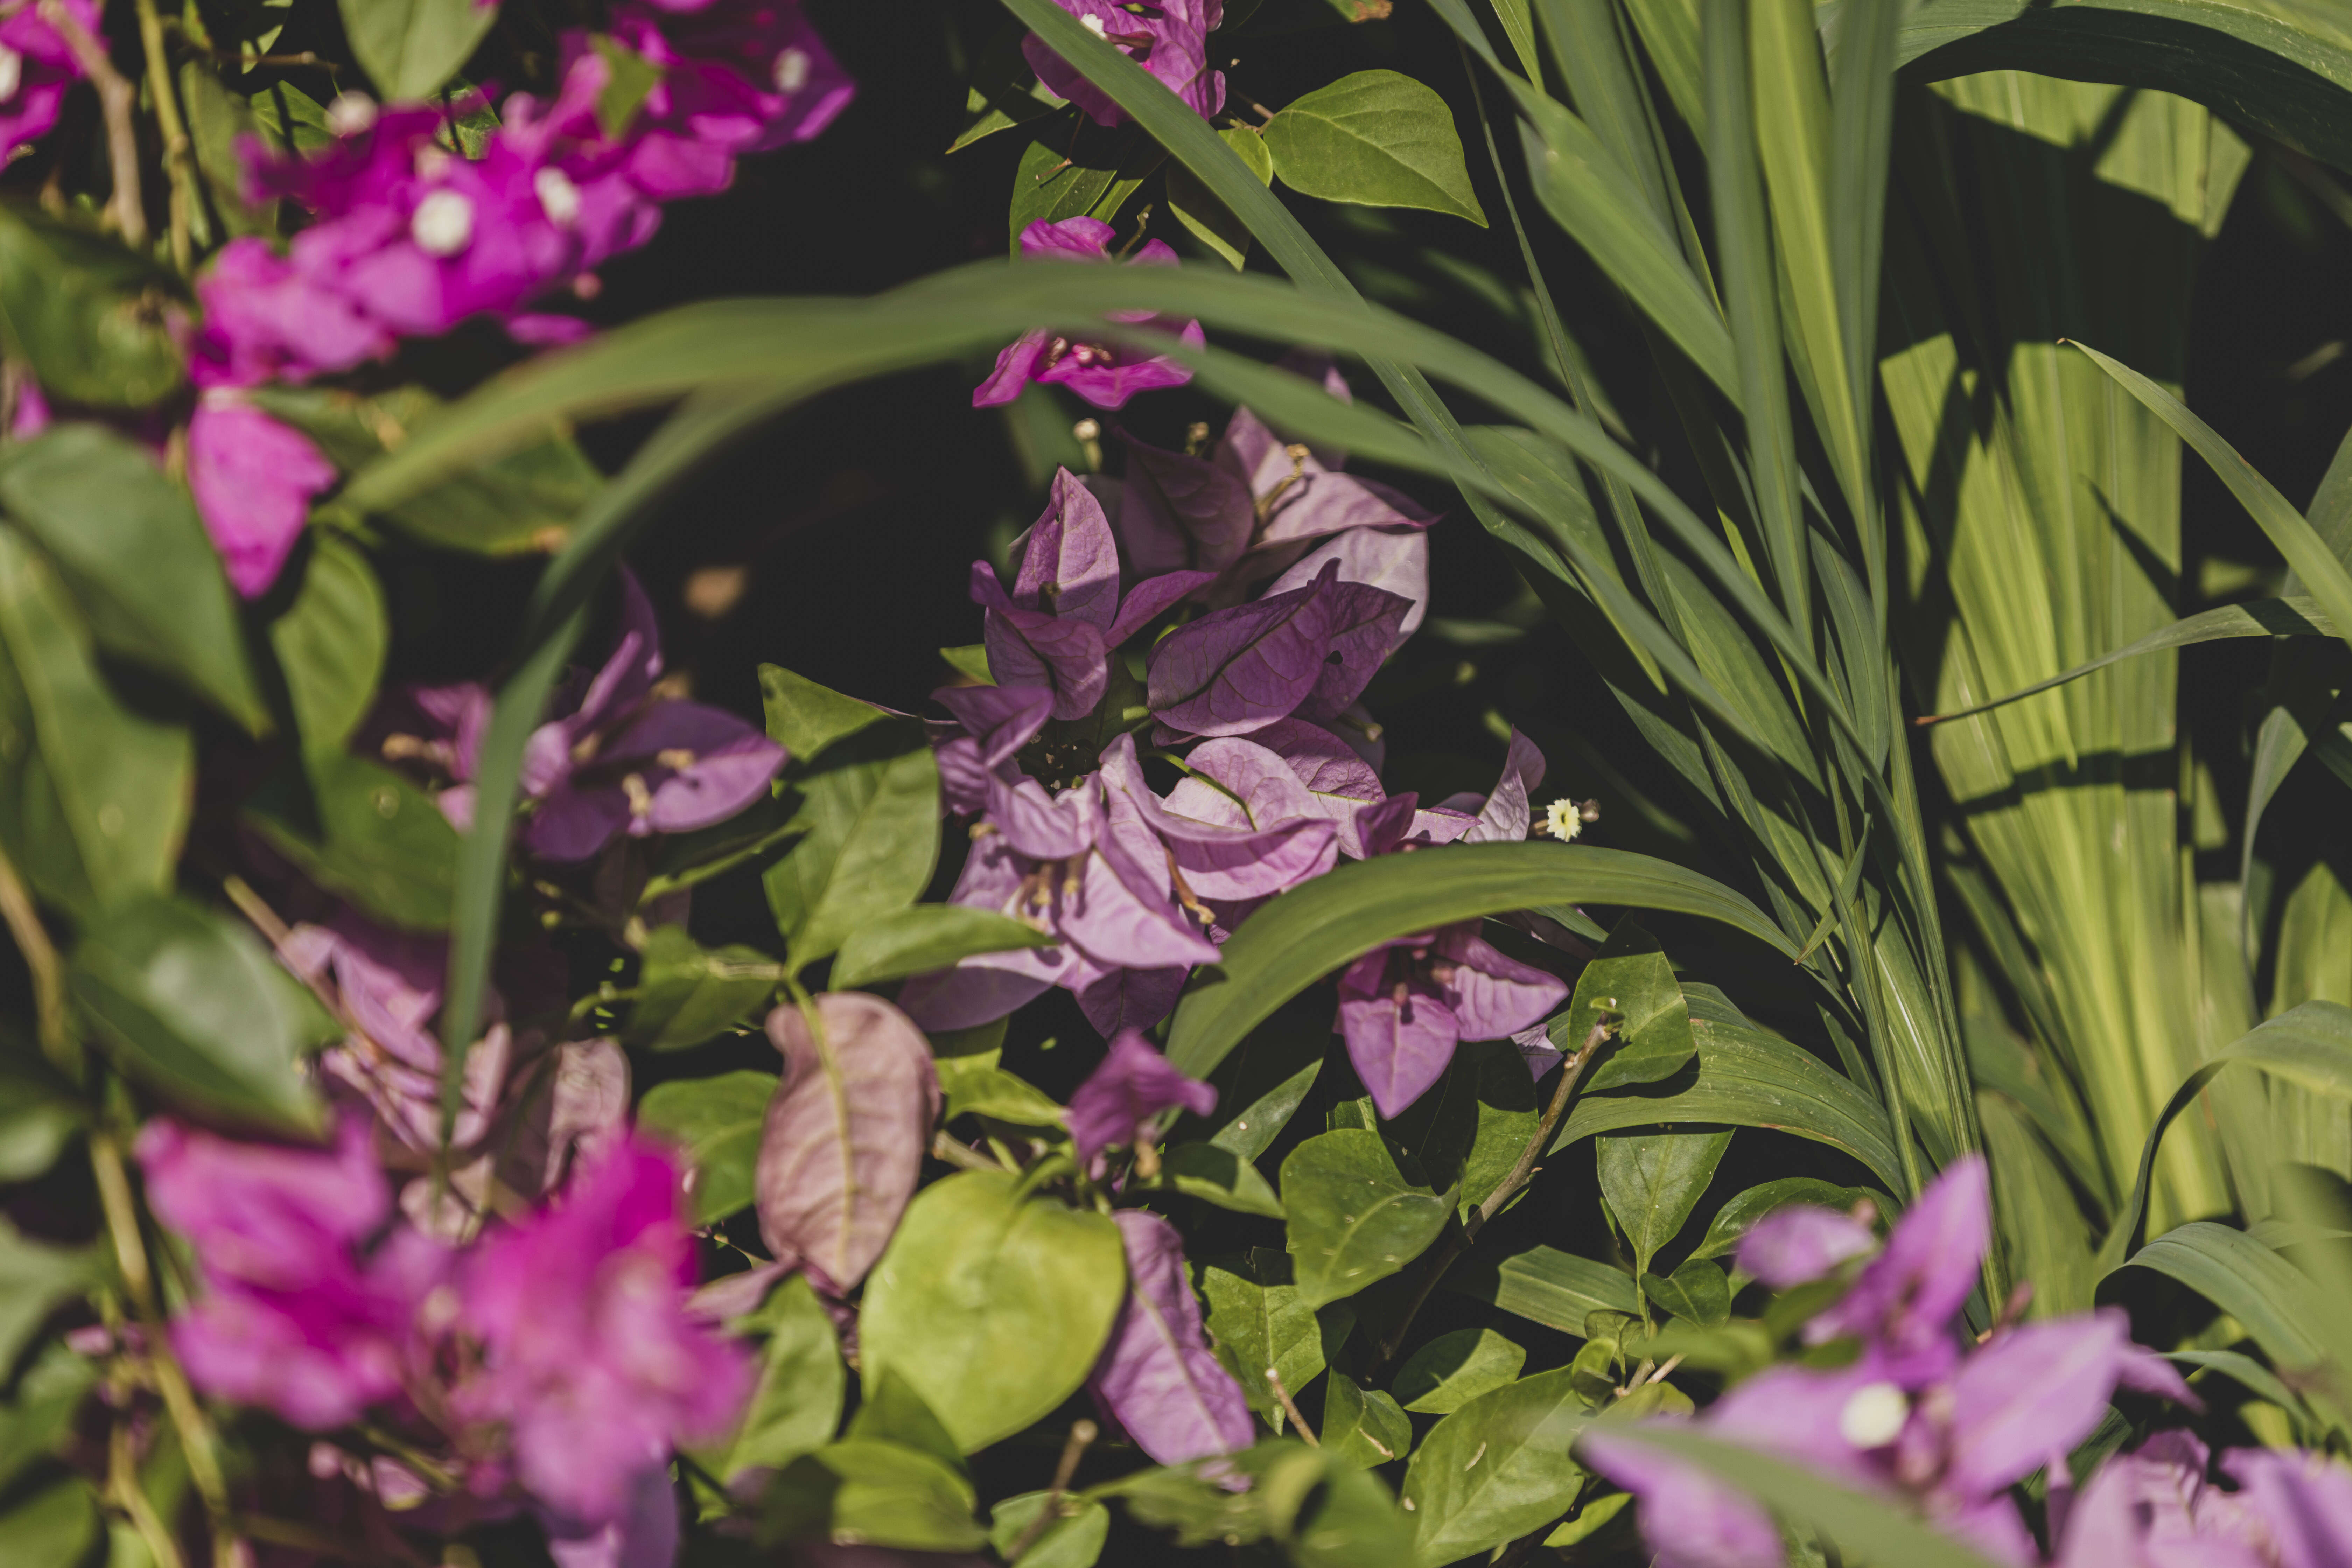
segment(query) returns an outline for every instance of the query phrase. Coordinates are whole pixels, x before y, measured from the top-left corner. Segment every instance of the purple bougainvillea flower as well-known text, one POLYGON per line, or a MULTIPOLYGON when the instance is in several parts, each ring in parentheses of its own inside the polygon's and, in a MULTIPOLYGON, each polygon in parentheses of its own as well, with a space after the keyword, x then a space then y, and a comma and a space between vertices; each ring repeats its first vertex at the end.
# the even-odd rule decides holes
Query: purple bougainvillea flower
POLYGON ((1213 1111, 1219 1096, 1214 1087, 1190 1078, 1171 1064, 1136 1028, 1121 1030, 1112 1040, 1104 1059, 1071 1096, 1067 1121, 1078 1163, 1099 1173, 1100 1157, 1108 1147, 1132 1145, 1147 1123, 1163 1111, 1181 1107, 1203 1118, 1213 1111))
MULTIPOLYGON (((942 688, 933 693, 933 700, 950 710, 967 735, 976 742, 977 765, 990 773, 1009 761, 1040 731, 1051 712, 1055 693, 1050 687, 999 685, 942 688)), ((984 784, 980 800, 971 807, 975 811, 984 805, 984 784)))
POLYGON ((1408 602, 1380 589, 1340 582, 1337 563, 1328 563, 1312 584, 1200 617, 1160 640, 1150 652, 1146 696, 1150 708, 1171 731, 1209 736, 1245 734, 1304 709, 1307 717, 1330 716, 1352 703, 1385 656, 1408 602))
POLYGON ((1211 821, 1214 795, 1229 797, 1253 823, 1265 823, 1300 808, 1335 822, 1339 853, 1359 859, 1366 855, 1356 819, 1362 807, 1386 798, 1377 772, 1336 734, 1294 716, 1251 732, 1246 739, 1213 739, 1193 749, 1185 761, 1193 776, 1180 784, 1169 797, 1171 808, 1211 821), (1294 796, 1272 777, 1260 752, 1271 753, 1290 773, 1305 794, 1294 796))
POLYGON ((1509 958, 1475 935, 1476 922, 1469 921, 1375 947, 1341 973, 1336 1032, 1343 1034, 1351 1060, 1382 1119, 1393 1119, 1420 1098, 1444 1072, 1460 1041, 1507 1038, 1548 1016, 1568 998, 1569 987, 1557 977, 1509 958))
MULTIPOLYGON (((0 165, 5 165, 16 148, 47 134, 54 126, 66 89, 84 75, 68 42, 33 4, 22 4, 0 12, 0 165)), ((100 7, 97 0, 64 0, 64 8, 88 36, 98 37, 100 7)))
MULTIPOLYGON (((2224 1456, 2224 1468, 2243 1483, 2242 1490, 2230 1492, 2209 1479, 2210 1451, 2194 1435, 2182 1429, 2155 1432, 2135 1450, 2111 1457, 2068 1507, 2062 1489, 2052 1489, 2052 1528, 2058 1568, 2277 1568, 2333 1561, 2315 1553, 2289 1559, 2279 1552, 2263 1506, 2276 1495, 2272 1483, 2304 1468, 2309 1460, 2294 1455, 2241 1450, 2224 1456)), ((2352 1519, 2345 1519, 2343 1497, 2352 1481, 2339 1467, 2330 1465, 2311 1479, 2315 1488, 2338 1494, 2336 1542, 2352 1537, 2352 1519)), ((2293 1520, 2300 1510, 2279 1510, 2293 1520)))
POLYGON ((1202 902, 1226 903, 1266 898, 1329 870, 1336 860, 1336 825, 1321 816, 1302 811, 1273 816, 1262 826, 1253 819, 1240 824, 1193 818, 1170 807, 1148 788, 1131 735, 1120 734, 1101 753, 1101 773, 1112 833, 1127 847, 1135 863, 1190 911, 1202 902))
POLYGON ((1442 808, 1421 808, 1416 792, 1404 792, 1360 807, 1357 816, 1357 832, 1366 858, 1457 842, 1476 824, 1473 814, 1442 808))
MULTIPOLYGON (((973 407, 993 406, 1013 401, 1033 381, 1063 384, 1095 406, 1116 410, 1138 392, 1183 384, 1191 380, 1191 370, 1164 356, 1145 355, 1121 345, 1076 341, 1041 329, 1025 334, 1000 353, 993 374, 973 393, 973 407)), ((1115 232, 1109 224, 1087 216, 1054 222, 1035 221, 1024 230, 1020 242, 1023 258, 1103 263, 1113 260, 1108 246, 1115 232)), ((1191 347, 1201 347, 1205 341, 1198 321, 1182 323, 1148 312, 1119 311, 1112 319, 1171 335, 1191 347)), ((1128 265, 1180 266, 1176 253, 1162 241, 1144 243, 1128 265)))
MULTIPOLYGON (((1223 0, 1155 0, 1140 5, 1119 4, 1117 0, 1055 0, 1060 6, 1147 69, 1204 119, 1213 117, 1223 107, 1223 75, 1210 68, 1206 37, 1223 23, 1223 0)), ((1076 104, 1098 124, 1109 128, 1124 123, 1128 116, 1104 93, 1033 34, 1024 39, 1023 53, 1047 89, 1076 104)))
POLYGON ((1806 1342, 1818 1344, 1846 1336, 1860 1339, 1878 1349, 1890 1362, 1889 1375, 1911 1386, 1920 1386, 1947 1372, 1959 1353, 1950 1324, 1974 1287, 1990 1237, 1990 1216, 1988 1170, 1982 1157, 1969 1154, 1955 1162, 1926 1187, 1892 1232, 1884 1251, 1862 1271, 1849 1293, 1806 1325, 1806 1342))
POLYGON ((142 1129, 134 1152, 146 1174, 149 1202, 162 1220, 190 1240, 209 1276, 281 1289, 299 1289, 338 1273, 350 1248, 383 1226, 391 1215, 391 1191, 371 1152, 369 1130, 363 1118, 343 1121, 332 1150, 235 1140, 160 1118, 142 1129))
POLYGON ((1741 1237, 1736 1254, 1738 1268, 1771 1289, 1786 1289, 1823 1277, 1846 1261, 1875 1252, 1878 1244, 1871 1226, 1850 1215, 1818 1205, 1800 1204, 1777 1208, 1760 1219, 1741 1237))
POLYGON ((741 1349, 715 1336, 687 1315, 687 1294, 694 1275, 693 1242, 679 1208, 680 1173, 671 1157, 655 1145, 634 1139, 578 1172, 562 1198, 518 1225, 490 1232, 469 1259, 459 1281, 459 1328, 480 1350, 479 1366, 450 1393, 450 1409, 463 1421, 506 1433, 519 1482, 570 1537, 585 1537, 628 1518, 646 1473, 665 1474, 672 1445, 716 1438, 734 1421, 751 1390, 751 1367, 741 1349))
POLYGON ((248 600, 265 593, 275 581, 307 522, 310 500, 337 481, 337 470, 304 436, 257 409, 212 392, 195 408, 188 430, 188 479, 200 513, 233 586, 248 600))
POLYGON ((1157 1463, 1175 1465, 1247 1448, 1256 1434, 1244 1391, 1209 1346, 1199 1304, 1192 1293, 1180 1236, 1168 1221, 1143 1209, 1119 1209, 1114 1215, 1124 1244, 1129 1279, 1128 1297, 1087 1387, 1097 1403, 1157 1463))
POLYGON ((2222 1456, 2221 1470, 2240 1486, 2236 1500, 2266 1545, 2264 1563, 2281 1568, 2332 1568, 2347 1561, 2347 1543, 2352 1543, 2352 1471, 2317 1453, 2238 1448, 2222 1456))
POLYGON ((334 374, 390 354, 397 344, 394 333, 354 301, 257 237, 233 239, 217 256, 195 286, 205 317, 192 353, 191 375, 201 387, 247 387, 272 378, 300 382, 320 374, 334 374))
POLYGON ((1327 561, 1338 563, 1339 580, 1382 589, 1406 601, 1407 607, 1394 629, 1391 647, 1382 650, 1383 657, 1417 630, 1425 615, 1428 597, 1428 540, 1424 527, 1375 528, 1360 526, 1333 534, 1314 546, 1270 584, 1266 593, 1277 593, 1314 581, 1327 561))

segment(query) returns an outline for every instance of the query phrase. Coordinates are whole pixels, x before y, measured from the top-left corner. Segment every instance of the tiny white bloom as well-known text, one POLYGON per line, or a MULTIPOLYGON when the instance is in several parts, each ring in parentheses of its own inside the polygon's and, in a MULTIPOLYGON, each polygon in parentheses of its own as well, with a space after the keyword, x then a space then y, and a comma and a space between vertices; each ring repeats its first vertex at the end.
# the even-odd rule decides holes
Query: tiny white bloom
POLYGON ((379 106, 370 96, 357 91, 346 91, 340 94, 326 106, 325 114, 329 129, 339 138, 347 138, 363 133, 374 126, 379 117, 379 106))
POLYGON ((442 178, 453 162, 451 154, 445 149, 426 143, 417 148, 414 161, 415 171, 418 178, 428 181, 437 181, 442 178))
POLYGON ((534 191, 547 217, 559 226, 569 226, 578 218, 582 204, 581 195, 575 184, 559 169, 548 165, 537 171, 533 179, 534 191))
POLYGON ((1550 836, 1563 842, 1573 841, 1581 831, 1583 821, 1579 803, 1571 799, 1564 798, 1551 802, 1546 808, 1545 830, 1550 836))
POLYGON ((1080 19, 1085 27, 1099 38, 1106 36, 1106 25, 1099 16, 1089 15, 1080 19))
POLYGON ((445 189, 432 192, 419 203, 411 221, 411 236, 417 247, 432 257, 450 257, 465 250, 470 242, 476 216, 472 203, 460 193, 445 189))
POLYGON ((1840 1436, 1859 1449, 1879 1448, 1894 1441, 1900 1434, 1909 1415, 1909 1403, 1901 1387, 1891 1382, 1881 1381, 1865 1384, 1851 1394, 1839 1417, 1840 1436))
POLYGON ((776 56, 773 67, 773 79, 778 91, 788 95, 797 93, 808 84, 812 72, 812 59, 805 51, 797 47, 786 47, 776 56))
POLYGON ((0 102, 5 102, 14 98, 21 86, 23 72, 24 58, 22 54, 0 44, 0 102))

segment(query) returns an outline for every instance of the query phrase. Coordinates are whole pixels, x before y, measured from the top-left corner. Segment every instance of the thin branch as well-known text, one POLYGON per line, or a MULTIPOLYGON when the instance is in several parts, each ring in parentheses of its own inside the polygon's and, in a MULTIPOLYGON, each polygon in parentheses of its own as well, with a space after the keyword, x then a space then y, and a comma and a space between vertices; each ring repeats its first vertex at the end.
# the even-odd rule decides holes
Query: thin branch
POLYGON ((1292 1396, 1285 1385, 1276 1367, 1268 1366, 1265 1372, 1265 1376, 1271 1391, 1296 1426, 1300 1436, 1311 1447, 1320 1447, 1319 1437, 1305 1420, 1292 1396))
POLYGON ((161 21, 153 0, 136 0, 135 7, 147 68, 148 86, 164 142, 165 163, 170 184, 170 246, 174 267, 185 277, 192 267, 192 226, 201 214, 191 142, 179 106, 164 47, 161 21))
POLYGON ((64 42, 99 95, 107 128, 113 190, 109 205, 124 242, 134 250, 145 252, 149 237, 141 190, 137 143, 133 115, 137 94, 128 80, 114 68, 103 45, 85 27, 61 0, 38 0, 37 14, 64 42))
POLYGON ((1096 1422, 1082 1418, 1072 1425, 1060 1458, 1053 1484, 1040 1509, 1003 1556, 1007 1564, 1017 1564, 1037 1540, 1063 1515, 1062 1509, 1068 1488, 1085 1451, 1100 1435, 1096 1422))
POLYGON ((80 1053, 67 1026, 65 1014, 65 986, 59 955, 13 862, 0 850, 0 914, 29 970, 35 995, 37 1036, 45 1055, 71 1079, 80 1078, 80 1053))

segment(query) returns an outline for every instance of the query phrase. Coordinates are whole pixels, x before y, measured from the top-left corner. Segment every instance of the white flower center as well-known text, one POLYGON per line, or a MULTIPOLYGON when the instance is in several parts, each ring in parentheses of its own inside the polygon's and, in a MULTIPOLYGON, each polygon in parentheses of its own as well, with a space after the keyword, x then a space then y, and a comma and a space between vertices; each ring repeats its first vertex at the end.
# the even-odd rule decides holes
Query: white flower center
POLYGON ((1870 1449, 1885 1447, 1899 1436, 1909 1415, 1909 1403, 1902 1389, 1894 1383, 1882 1381, 1863 1385, 1851 1395, 1839 1417, 1839 1434, 1856 1448, 1870 1449))
POLYGON ((578 187, 559 169, 550 166, 537 170, 533 179, 534 191, 548 218, 558 226, 569 226, 577 219, 583 201, 578 187))
POLYGON ((425 144, 417 148, 414 159, 415 171, 418 178, 428 181, 437 181, 442 177, 453 161, 451 154, 440 147, 425 144))
POLYGON ((1097 37, 1104 37, 1106 34, 1106 25, 1099 16, 1089 15, 1081 18, 1083 26, 1097 37))
POLYGON ((5 102, 15 97, 21 84, 23 73, 23 55, 0 44, 0 102, 5 102))
POLYGON ((1551 837, 1562 842, 1573 841, 1582 830, 1583 823, 1579 802, 1564 798, 1551 803, 1546 807, 1545 830, 1551 837))
POLYGON ((797 47, 786 47, 776 56, 773 68, 773 78, 777 89, 783 94, 795 94, 806 86, 811 77, 813 67, 810 56, 803 50, 797 47))
POLYGON ((418 204, 411 222, 411 237, 420 249, 434 257, 449 257, 463 251, 470 242, 475 220, 474 205, 467 197, 454 191, 441 190, 429 194, 418 204))
POLYGON ((363 133, 373 127, 379 118, 379 105, 364 93, 346 91, 340 94, 326 106, 325 114, 329 129, 339 138, 348 138, 363 133))

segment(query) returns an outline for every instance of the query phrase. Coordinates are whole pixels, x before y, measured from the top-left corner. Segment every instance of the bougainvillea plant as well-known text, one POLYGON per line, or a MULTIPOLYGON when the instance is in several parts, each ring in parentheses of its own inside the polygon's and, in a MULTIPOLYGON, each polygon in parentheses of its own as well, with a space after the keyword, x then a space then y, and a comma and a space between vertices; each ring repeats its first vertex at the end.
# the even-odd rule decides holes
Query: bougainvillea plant
POLYGON ((2202 418, 2184 328, 2201 265, 2242 296, 2276 254, 2350 258, 2352 30, 2311 6, 1853 0, 972 0, 959 8, 755 0, 0 0, 0 1563, 42 1568, 1130 1563, 1183 1554, 1325 1568, 1490 1563, 2312 1568, 2351 1561, 2352 889, 2339 787, 2352 777, 2352 462, 2294 439, 2352 417, 2324 376, 2340 336, 2275 369, 2233 326, 2195 361, 2268 376, 2231 426, 2318 490, 2300 511, 2202 418), (2185 531, 2183 447, 2221 481, 2185 531))

